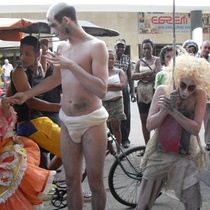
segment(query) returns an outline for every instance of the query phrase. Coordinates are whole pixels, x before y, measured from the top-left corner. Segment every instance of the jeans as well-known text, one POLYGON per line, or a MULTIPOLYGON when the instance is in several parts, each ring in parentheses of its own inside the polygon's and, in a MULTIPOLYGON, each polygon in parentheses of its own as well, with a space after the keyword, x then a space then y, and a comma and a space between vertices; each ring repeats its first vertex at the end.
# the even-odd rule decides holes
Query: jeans
POLYGON ((129 88, 128 88, 123 91, 123 98, 124 108, 124 112, 127 118, 126 120, 122 120, 121 123, 121 128, 122 138, 122 142, 128 141, 129 143, 130 141, 129 142, 130 126, 131 122, 130 115, 131 117, 130 103, 130 99, 129 88))
POLYGON ((210 144, 210 104, 207 104, 206 108, 206 112, 204 118, 204 139, 206 145, 207 143, 210 144))

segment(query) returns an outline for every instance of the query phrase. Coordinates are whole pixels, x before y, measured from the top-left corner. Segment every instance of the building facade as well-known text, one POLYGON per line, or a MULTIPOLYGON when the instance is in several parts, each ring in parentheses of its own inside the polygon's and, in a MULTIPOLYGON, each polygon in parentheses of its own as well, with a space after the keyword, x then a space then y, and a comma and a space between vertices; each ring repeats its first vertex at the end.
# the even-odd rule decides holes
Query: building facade
MULTIPOLYGON (((141 55, 141 48, 140 50, 141 42, 146 38, 152 39, 156 46, 155 55, 158 55, 160 50, 164 45, 173 43, 172 20, 172 13, 146 13, 141 11, 139 12, 78 12, 78 20, 86 20, 91 22, 97 25, 116 30, 121 34, 117 37, 97 37, 100 39, 104 40, 108 48, 113 49, 116 39, 120 38, 124 38, 128 44, 127 53, 130 54, 132 60, 136 61, 141 55)), ((190 24, 190 17, 189 13, 176 13, 176 44, 182 44, 186 40, 191 38, 190 24)), ((8 13, 0 14, 0 18, 22 18, 42 20, 46 20, 46 13, 29 13, 8 13)), ((12 61, 16 62, 17 52, 18 47, 7 48, 6 46, 2 47, 0 42, 0 56, 1 62, 5 56, 9 57, 13 56, 12 61), (12 55, 11 51, 16 53, 12 55)), ((210 14, 204 13, 203 16, 203 40, 210 40, 210 14)))

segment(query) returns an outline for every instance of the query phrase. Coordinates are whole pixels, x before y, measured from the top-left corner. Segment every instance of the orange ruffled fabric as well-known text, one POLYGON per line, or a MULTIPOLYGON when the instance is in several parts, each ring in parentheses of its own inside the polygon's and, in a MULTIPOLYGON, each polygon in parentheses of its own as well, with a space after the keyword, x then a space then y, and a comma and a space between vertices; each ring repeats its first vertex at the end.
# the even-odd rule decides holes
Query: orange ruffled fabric
POLYGON ((33 210, 33 206, 42 204, 42 200, 40 197, 40 193, 47 193, 50 188, 56 172, 40 168, 39 166, 40 160, 40 152, 39 148, 36 143, 26 137, 22 137, 18 136, 16 140, 18 144, 15 143, 11 137, 10 140, 6 139, 5 144, 1 143, 0 153, 0 157, 2 156, 0 163, 0 181, 2 185, 0 183, 0 210, 33 210), (5 164, 8 160, 8 165, 15 164, 15 166, 5 167, 5 164), (8 179, 9 175, 13 176, 12 177, 12 181, 8 179), (18 143, 22 141, 22 145, 18 143), (3 185, 5 181, 6 186, 3 185), (2 166, 2 162, 4 163, 2 166))

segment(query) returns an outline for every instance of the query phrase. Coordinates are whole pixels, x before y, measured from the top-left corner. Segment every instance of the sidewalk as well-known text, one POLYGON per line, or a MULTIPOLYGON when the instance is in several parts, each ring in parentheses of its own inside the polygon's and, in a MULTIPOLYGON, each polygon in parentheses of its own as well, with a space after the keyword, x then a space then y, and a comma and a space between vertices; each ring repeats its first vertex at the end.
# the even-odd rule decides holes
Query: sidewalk
MULTIPOLYGON (((201 191, 203 203, 201 210, 210 210, 210 160, 209 151, 206 154, 206 170, 201 171, 201 191)), ((109 170, 115 158, 109 155, 106 157, 105 166, 104 181, 106 189, 107 195, 107 199, 106 210, 130 210, 132 209, 121 204, 116 200, 114 198, 110 192, 108 185, 108 176, 109 170)), ((132 128, 130 137, 131 141, 131 147, 139 145, 144 145, 143 141, 143 137, 141 131, 141 126, 138 112, 137 105, 132 103, 131 105, 132 113, 132 128)), ((170 197, 163 195, 161 195, 156 201, 154 206, 151 210, 184 210, 183 205, 178 201, 170 197)), ((51 201, 45 201, 44 204, 43 210, 52 210, 57 209, 51 203, 51 201)), ((91 202, 89 198, 84 201, 84 210, 91 210, 91 202)), ((200 134, 201 142, 204 147, 203 135, 204 137, 204 130, 202 125, 200 134)), ((87 179, 84 180, 83 185, 84 190, 89 190, 87 179)), ((63 171, 59 176, 60 180, 64 178, 63 171)), ((67 206, 66 208, 62 209, 67 210, 67 206)))
MULTIPOLYGON (((202 206, 201 210, 210 210, 210 161, 210 157, 208 153, 207 154, 207 166, 206 164, 207 169, 201 172, 201 191, 203 203, 203 208, 202 206)), ((132 209, 119 203, 113 197, 109 190, 108 185, 108 172, 112 162, 112 156, 108 156, 106 160, 104 180, 107 194, 107 203, 106 210, 130 210, 132 209)), ((164 195, 161 195, 156 201, 154 206, 151 210, 184 210, 182 204, 178 201, 174 199, 164 195)), ((53 206, 50 201, 45 201, 44 204, 44 210, 53 210, 57 208, 53 206)), ((85 199, 84 202, 84 210, 91 210, 91 206, 90 199, 85 199)), ((88 184, 86 179, 83 184, 84 189, 88 190, 89 189, 88 184)), ((67 210, 67 207, 63 209, 67 210)))

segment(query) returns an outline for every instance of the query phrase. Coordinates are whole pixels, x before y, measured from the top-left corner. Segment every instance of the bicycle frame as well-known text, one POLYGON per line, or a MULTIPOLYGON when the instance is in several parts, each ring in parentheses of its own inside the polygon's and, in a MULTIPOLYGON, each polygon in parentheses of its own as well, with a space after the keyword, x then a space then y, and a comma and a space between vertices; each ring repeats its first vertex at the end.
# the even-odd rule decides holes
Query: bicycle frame
MULTIPOLYGON (((111 133, 109 129, 107 129, 107 148, 106 157, 110 152, 110 154, 114 156, 114 157, 118 162, 120 166, 124 172, 127 176, 133 179, 138 180, 142 177, 142 173, 136 170, 136 169, 133 165, 129 159, 126 155, 122 148, 121 148, 116 140, 115 136, 111 133), (121 156, 126 159, 132 168, 135 172, 135 173, 130 172, 124 168, 122 161, 120 161, 121 157, 120 159, 121 156), (119 157, 114 149, 113 144, 112 146, 113 141, 115 142, 117 146, 119 146, 120 149, 122 153, 119 157), (138 177, 137 175, 138 173, 138 177)), ((82 182, 83 182, 87 175, 85 170, 82 176, 82 182)))
POLYGON ((138 172, 129 159, 126 155, 125 153, 116 140, 115 136, 108 130, 107 133, 108 146, 108 150, 107 154, 109 154, 109 153, 113 155, 118 162, 118 163, 126 175, 131 178, 136 180, 140 180, 141 176, 142 178, 142 173, 140 172, 138 172), (123 165, 123 161, 119 160, 122 159, 121 156, 126 159, 132 168, 135 172, 136 173, 129 172, 128 169, 127 171, 123 165), (113 141, 115 142, 117 146, 119 146, 120 149, 122 153, 120 156, 118 156, 113 147, 112 143, 113 141), (137 175, 138 173, 138 177, 137 175))

